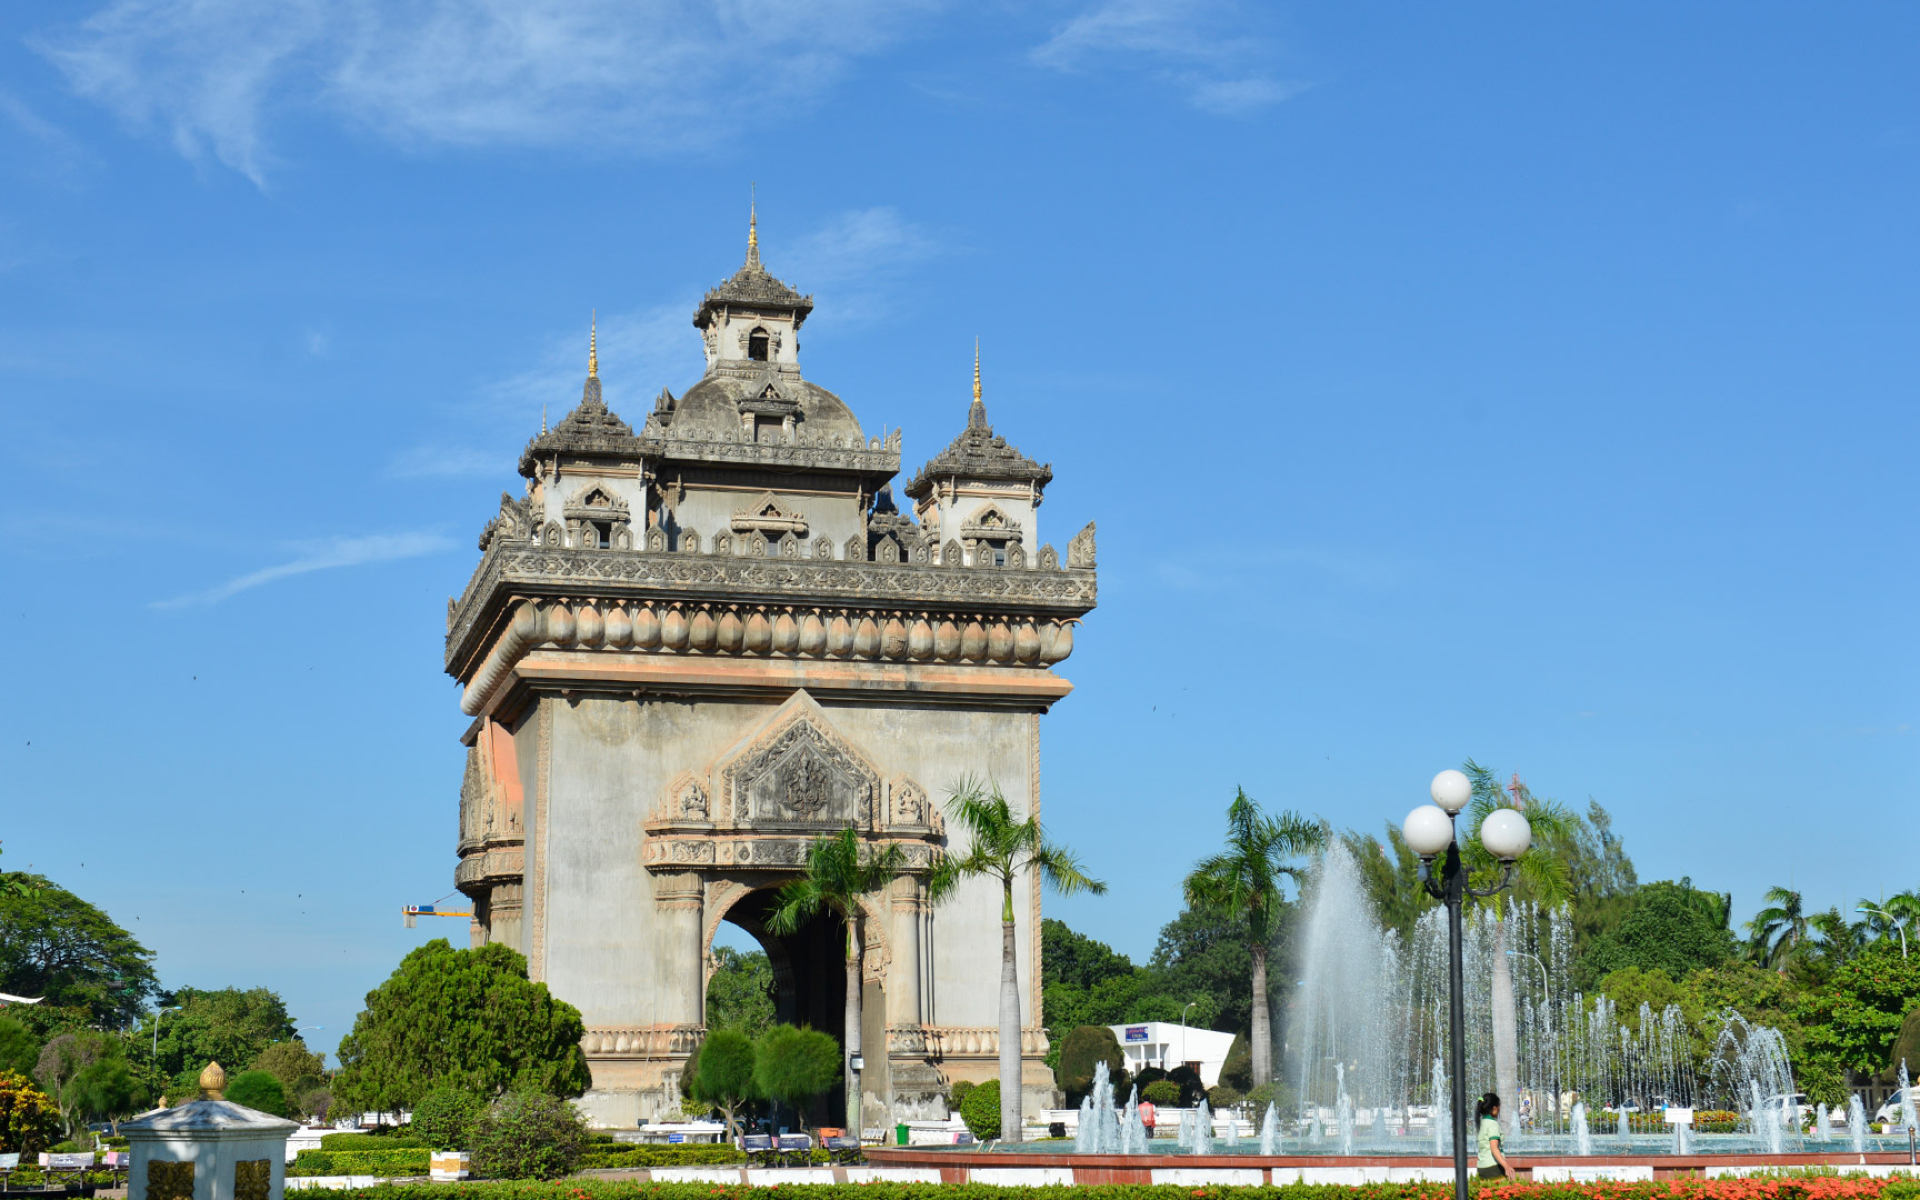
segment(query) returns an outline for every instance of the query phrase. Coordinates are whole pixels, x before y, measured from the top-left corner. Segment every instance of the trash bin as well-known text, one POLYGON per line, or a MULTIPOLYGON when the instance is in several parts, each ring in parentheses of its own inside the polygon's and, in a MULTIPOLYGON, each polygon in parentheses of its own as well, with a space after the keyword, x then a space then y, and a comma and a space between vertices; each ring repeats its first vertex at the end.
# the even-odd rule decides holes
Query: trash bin
POLYGON ((905 1123, 898 1123, 895 1128, 896 1146, 905 1146, 909 1145, 909 1126, 905 1123))

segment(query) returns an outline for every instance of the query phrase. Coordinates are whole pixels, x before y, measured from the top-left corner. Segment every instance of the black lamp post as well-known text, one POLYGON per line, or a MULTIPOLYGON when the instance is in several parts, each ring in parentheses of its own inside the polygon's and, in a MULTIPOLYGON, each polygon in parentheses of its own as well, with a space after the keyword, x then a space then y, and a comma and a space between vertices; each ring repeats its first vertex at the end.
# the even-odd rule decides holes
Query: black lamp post
POLYGON ((1523 815, 1514 808, 1498 808, 1483 821, 1479 832, 1482 844, 1504 864, 1501 879, 1485 889, 1470 888, 1455 835, 1457 816, 1471 802, 1472 784, 1462 772, 1450 769, 1436 774, 1429 789, 1434 803, 1415 808, 1404 821, 1402 832, 1407 845, 1422 859, 1420 878, 1428 893, 1445 904, 1448 916, 1449 956, 1449 1068, 1451 1079, 1455 1200, 1466 1200, 1468 1125, 1464 1036, 1463 939, 1463 903, 1466 896, 1482 897, 1495 894, 1511 884, 1514 863, 1530 845, 1531 830, 1523 815), (1437 881, 1432 872, 1433 860, 1444 852, 1445 857, 1437 881))

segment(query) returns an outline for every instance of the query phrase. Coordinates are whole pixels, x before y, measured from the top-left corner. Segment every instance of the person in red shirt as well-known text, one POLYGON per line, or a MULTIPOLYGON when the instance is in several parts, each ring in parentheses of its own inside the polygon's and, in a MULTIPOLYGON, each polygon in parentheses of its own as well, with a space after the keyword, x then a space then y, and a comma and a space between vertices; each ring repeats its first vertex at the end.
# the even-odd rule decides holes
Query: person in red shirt
POLYGON ((1156 1121, 1156 1109, 1152 1102, 1143 1099, 1138 1103, 1137 1110, 1139 1117, 1145 1128, 1146 1136, 1150 1139, 1154 1136, 1156 1121))

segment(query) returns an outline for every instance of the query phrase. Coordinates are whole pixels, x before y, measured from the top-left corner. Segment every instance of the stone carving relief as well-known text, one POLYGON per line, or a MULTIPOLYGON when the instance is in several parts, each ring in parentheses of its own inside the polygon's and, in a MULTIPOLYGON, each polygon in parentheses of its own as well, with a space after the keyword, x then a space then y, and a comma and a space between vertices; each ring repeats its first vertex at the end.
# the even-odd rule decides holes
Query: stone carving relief
POLYGON ((705 777, 691 772, 684 772, 668 784, 656 801, 654 807, 654 822, 666 824, 705 823, 710 820, 711 808, 705 777))
POLYGON ((502 491, 500 512, 483 529, 479 538, 479 549, 486 551, 496 538, 506 542, 526 542, 532 539, 537 520, 531 501, 527 497, 516 501, 509 493, 502 491))
POLYGON ((874 773, 841 738, 806 716, 788 722, 774 737, 755 747, 725 772, 736 821, 748 825, 813 824, 869 824, 877 780, 874 773))
POLYGON ((935 837, 944 835, 943 819, 937 807, 930 800, 924 788, 907 776, 897 776, 888 783, 889 823, 897 827, 926 829, 935 837))
POLYGON ((653 801, 642 858, 655 872, 704 866, 790 870, 803 864, 812 838, 821 832, 853 825, 872 834, 897 836, 906 854, 907 870, 929 870, 942 827, 922 785, 901 774, 884 783, 872 762, 842 735, 811 696, 802 690, 773 712, 761 727, 721 756, 709 771, 686 771, 675 777, 653 801))
POLYGON ((752 531, 775 535, 790 532, 803 536, 807 533, 807 522, 803 514, 789 505, 783 504, 770 490, 747 505, 735 511, 731 520, 731 528, 738 532, 752 531))
POLYGON ((1090 522, 1068 542, 1068 568, 1073 569, 1090 569, 1096 567, 1095 540, 1095 522, 1090 522))

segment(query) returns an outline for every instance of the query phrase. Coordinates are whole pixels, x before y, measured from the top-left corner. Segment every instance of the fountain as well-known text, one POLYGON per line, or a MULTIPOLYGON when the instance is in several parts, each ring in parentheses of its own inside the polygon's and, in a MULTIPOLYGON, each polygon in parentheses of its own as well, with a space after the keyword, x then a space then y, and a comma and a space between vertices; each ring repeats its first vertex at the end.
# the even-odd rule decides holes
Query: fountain
POLYGON ((1903 1056, 1898 1073, 1898 1084, 1900 1089, 1901 1105, 1900 1125, 1903 1130, 1913 1130, 1920 1129, 1920 1117, 1916 1111, 1907 1063, 1903 1056))
POLYGON ((1192 1114, 1193 1134, 1192 1150, 1194 1154, 1213 1154, 1212 1120, 1208 1102, 1202 1097, 1192 1114))
MULTIPOLYGON (((1523 1160, 1586 1171, 1641 1170, 1675 1156, 1806 1155, 1810 1166, 1905 1161, 1906 1138, 1870 1134, 1860 1096, 1850 1097, 1846 1114, 1852 1154, 1841 1156, 1828 1108, 1819 1108, 1809 1134, 1798 1119, 1794 1075, 1782 1034, 1728 1009, 1697 1028, 1677 1006, 1624 1005, 1605 995, 1586 996, 1573 988, 1573 936, 1568 915, 1507 897, 1467 913, 1463 931, 1466 1093, 1487 1091, 1494 1077, 1493 965, 1503 960, 1512 983, 1512 1025, 1501 1034, 1503 1059, 1511 1047, 1516 1093, 1503 1098, 1510 1146, 1523 1160), (1738 1128, 1696 1128, 1671 1109, 1739 1112, 1738 1128)), ((1344 846, 1335 845, 1315 872, 1294 931, 1300 981, 1283 1015, 1284 1056, 1278 1070, 1299 1107, 1285 1112, 1269 1102, 1242 1138, 1236 1116, 1216 1139, 1207 1102, 1166 1119, 1166 1138, 1149 1139, 1139 1121, 1137 1094, 1117 1110, 1108 1069, 1098 1064, 1073 1145, 1077 1154, 1265 1158, 1296 1166, 1361 1155, 1426 1170, 1448 1160, 1452 1146, 1447 933, 1441 909, 1430 909, 1404 938, 1372 920, 1357 866, 1344 846)), ((908 1148, 874 1150, 875 1159, 907 1163, 908 1148)), ((1026 1150, 1023 1142, 994 1150, 1001 1162, 1026 1150)), ((1188 1170, 1210 1170, 1223 1164, 1195 1162, 1188 1170)), ((1900 1122, 1915 1123, 1909 1099, 1900 1122)))

